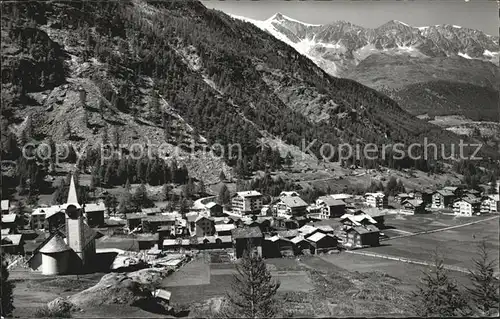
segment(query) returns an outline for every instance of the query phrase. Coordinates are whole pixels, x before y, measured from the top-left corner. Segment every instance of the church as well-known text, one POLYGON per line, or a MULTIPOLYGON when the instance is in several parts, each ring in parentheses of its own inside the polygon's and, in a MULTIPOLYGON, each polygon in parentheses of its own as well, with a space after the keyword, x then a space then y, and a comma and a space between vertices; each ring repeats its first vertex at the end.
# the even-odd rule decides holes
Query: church
POLYGON ((96 254, 95 241, 98 234, 84 221, 82 208, 78 202, 77 194, 73 176, 72 175, 68 194, 67 203, 61 206, 65 216, 65 224, 48 236, 34 252, 33 256, 29 259, 28 264, 31 269, 38 271, 45 275, 72 274, 81 273, 89 271, 96 254))

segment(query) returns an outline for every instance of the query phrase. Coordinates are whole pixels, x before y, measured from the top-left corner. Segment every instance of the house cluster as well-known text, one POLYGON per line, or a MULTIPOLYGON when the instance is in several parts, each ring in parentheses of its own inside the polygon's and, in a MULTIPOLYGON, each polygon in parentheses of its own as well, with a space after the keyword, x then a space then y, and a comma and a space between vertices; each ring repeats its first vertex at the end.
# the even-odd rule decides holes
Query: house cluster
POLYGON ((492 195, 487 195, 483 194, 479 191, 471 189, 467 189, 459 187, 454 187, 448 186, 436 191, 432 195, 431 209, 451 209, 455 215, 462 216, 469 216, 494 213, 499 213, 499 198, 498 194, 492 195))
MULTIPOLYGON (((246 248, 250 246, 254 247, 259 255, 266 257, 291 256, 304 253, 316 253, 344 246, 351 248, 378 245, 379 230, 376 226, 383 224, 383 216, 378 207, 368 207, 363 210, 356 210, 351 202, 352 196, 340 194, 322 196, 312 205, 307 204, 296 192, 282 192, 277 198, 267 205, 263 205, 263 195, 254 190, 235 193, 231 201, 233 210, 227 211, 215 201, 215 197, 196 201, 191 212, 185 214, 173 213, 163 213, 159 210, 153 209, 148 212, 135 213, 126 215, 128 230, 151 234, 138 238, 141 249, 154 249, 172 251, 195 249, 234 248, 237 257, 241 256, 246 248), (335 231, 331 226, 313 226, 308 222, 335 218, 339 225, 335 231), (375 221, 366 225, 365 220, 375 221), (369 236, 375 236, 376 240, 370 239, 369 236), (343 217, 350 216, 355 216, 350 219, 343 217)), ((381 198, 382 208, 384 203, 383 194, 376 194, 376 198, 381 198)))
POLYGON ((490 195, 486 195, 476 190, 453 186, 447 186, 435 191, 426 190, 412 193, 404 193, 398 194, 395 198, 401 205, 401 212, 411 214, 417 214, 426 213, 432 210, 443 210, 447 209, 452 211, 456 216, 469 216, 496 213, 500 212, 499 205, 499 194, 490 195))

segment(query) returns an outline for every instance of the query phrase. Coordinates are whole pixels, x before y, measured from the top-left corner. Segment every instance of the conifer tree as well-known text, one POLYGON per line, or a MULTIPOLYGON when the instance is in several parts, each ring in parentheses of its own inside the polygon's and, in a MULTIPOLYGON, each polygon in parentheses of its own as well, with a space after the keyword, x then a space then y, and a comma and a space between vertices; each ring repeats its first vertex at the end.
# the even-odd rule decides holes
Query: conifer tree
POLYGON ((219 191, 218 200, 218 201, 220 205, 225 205, 229 204, 230 200, 230 194, 229 190, 226 185, 227 184, 223 184, 219 191))
POLYGON ((237 267, 237 274, 234 275, 232 287, 232 292, 227 294, 228 305, 222 309, 228 317, 261 318, 270 318, 275 317, 277 308, 274 297, 277 291, 280 286, 280 282, 273 280, 270 272, 267 268, 263 258, 252 252, 252 248, 250 245, 246 250, 237 267))
POLYGON ((474 302, 474 306, 478 311, 481 316, 491 315, 493 311, 498 317, 499 303, 499 282, 494 275, 497 263, 495 259, 491 258, 485 241, 483 240, 478 246, 478 254, 477 258, 473 259, 474 267, 473 269, 469 270, 469 275, 472 282, 472 287, 466 288, 474 302))
POLYGON ((413 294, 415 301, 415 310, 419 316, 428 317, 432 317, 437 316, 441 317, 462 316, 468 314, 468 304, 463 294, 459 289, 456 283, 449 277, 444 265, 442 258, 435 252, 434 264, 431 270, 426 273, 422 279, 422 284, 418 286, 418 291, 413 294))
POLYGON ((9 272, 7 268, 8 265, 5 253, 1 252, 1 262, 0 269, 1 273, 0 288, 0 313, 2 317, 10 317, 14 309, 13 302, 13 285, 9 278, 9 272))

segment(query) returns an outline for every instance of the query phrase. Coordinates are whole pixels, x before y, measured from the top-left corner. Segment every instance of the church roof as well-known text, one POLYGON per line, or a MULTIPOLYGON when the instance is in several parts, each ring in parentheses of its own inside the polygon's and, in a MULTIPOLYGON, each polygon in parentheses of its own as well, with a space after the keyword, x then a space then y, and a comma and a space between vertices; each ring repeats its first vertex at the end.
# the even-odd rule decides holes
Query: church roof
POLYGON ((72 174, 70 184, 67 201, 67 204, 73 204, 78 207, 80 207, 78 201, 78 200, 75 183, 74 181, 74 177, 72 174))
POLYGON ((66 243, 63 237, 60 233, 55 233, 39 250, 39 252, 44 253, 55 253, 67 251, 71 250, 71 249, 66 243))

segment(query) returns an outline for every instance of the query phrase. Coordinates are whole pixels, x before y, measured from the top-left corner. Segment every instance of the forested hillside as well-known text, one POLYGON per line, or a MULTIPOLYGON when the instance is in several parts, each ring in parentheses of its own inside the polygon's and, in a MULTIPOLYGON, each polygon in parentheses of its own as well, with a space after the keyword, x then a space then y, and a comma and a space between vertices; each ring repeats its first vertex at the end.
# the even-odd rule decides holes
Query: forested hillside
MULTIPOLYGON (((208 10, 198 1, 146 1, 131 0, 119 2, 108 1, 56 2, 2 2, 2 111, 4 155, 9 155, 14 139, 21 145, 29 140, 43 141, 51 137, 56 143, 69 140, 78 145, 112 141, 117 144, 129 142, 167 142, 172 146, 193 141, 198 148, 204 145, 238 143, 242 145, 244 157, 238 161, 226 156, 225 162, 231 166, 246 167, 257 155, 257 168, 264 168, 271 152, 257 147, 258 139, 264 136, 281 140, 293 146, 318 140, 312 149, 317 155, 322 141, 336 145, 343 142, 360 143, 412 143, 426 138, 437 143, 458 143, 458 137, 414 117, 399 107, 397 103, 381 93, 350 80, 331 77, 295 50, 249 23, 238 21, 220 12, 208 10)), ((393 165, 380 159, 379 164, 393 165)))
POLYGON ((416 115, 429 114, 429 116, 444 115, 454 115, 459 114, 476 121, 489 121, 496 122, 500 121, 499 117, 498 102, 498 91, 487 87, 483 87, 465 83, 452 82, 446 81, 434 81, 409 85, 402 88, 388 91, 388 95, 394 99, 409 112, 416 115))

